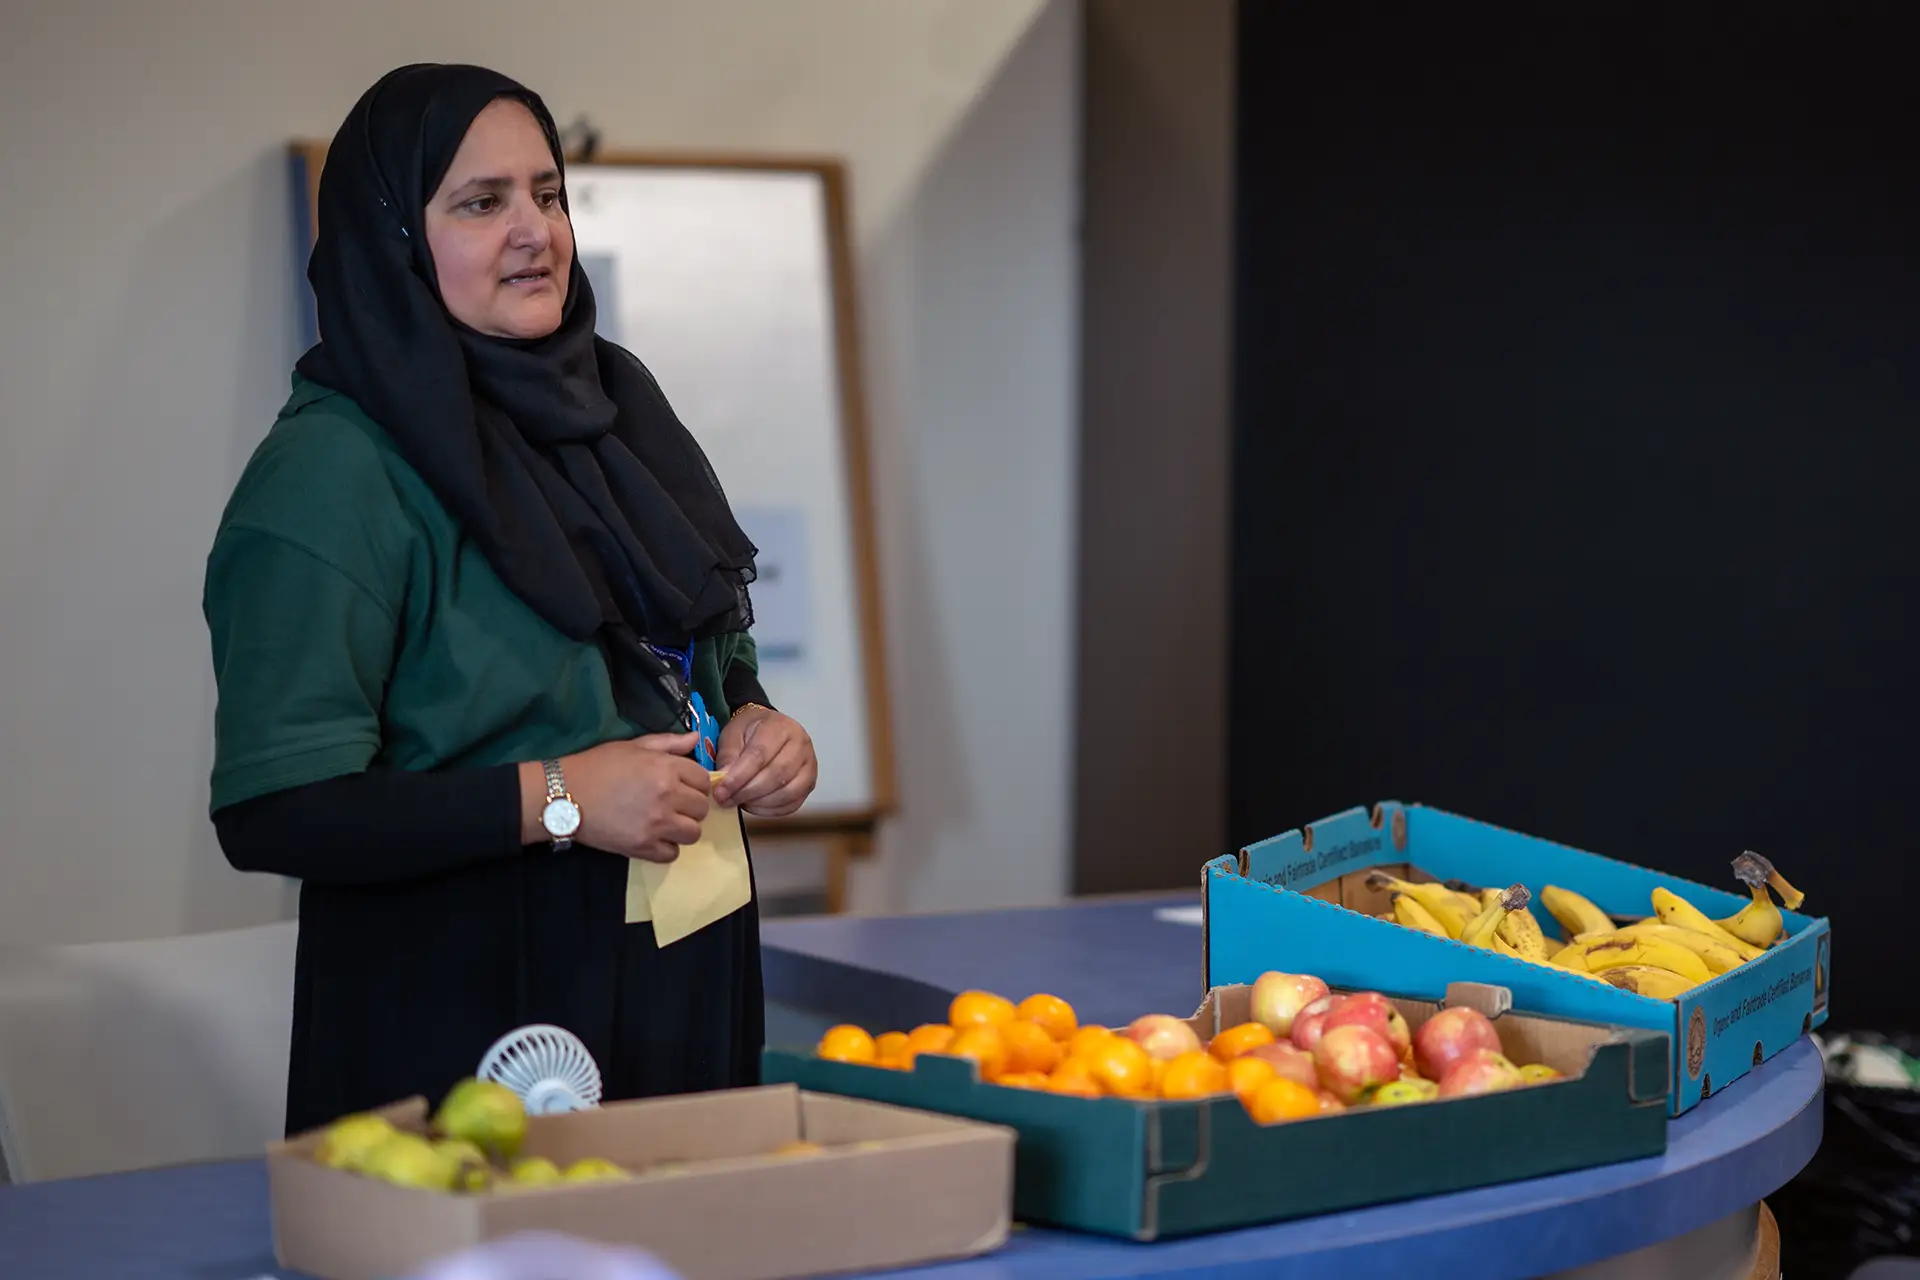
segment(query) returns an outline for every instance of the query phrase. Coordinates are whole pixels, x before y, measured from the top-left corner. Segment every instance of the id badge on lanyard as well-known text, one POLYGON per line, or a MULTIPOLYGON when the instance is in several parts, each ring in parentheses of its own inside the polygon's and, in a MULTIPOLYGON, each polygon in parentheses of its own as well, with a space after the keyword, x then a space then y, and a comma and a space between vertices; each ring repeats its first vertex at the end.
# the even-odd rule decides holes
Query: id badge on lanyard
POLYGON ((669 648, 649 643, 648 647, 660 658, 678 669, 687 697, 681 715, 683 730, 698 733, 694 759, 711 772, 715 767, 715 755, 719 730, 717 719, 710 714, 700 693, 693 688, 692 675, 694 646, 691 640, 685 650, 669 648))

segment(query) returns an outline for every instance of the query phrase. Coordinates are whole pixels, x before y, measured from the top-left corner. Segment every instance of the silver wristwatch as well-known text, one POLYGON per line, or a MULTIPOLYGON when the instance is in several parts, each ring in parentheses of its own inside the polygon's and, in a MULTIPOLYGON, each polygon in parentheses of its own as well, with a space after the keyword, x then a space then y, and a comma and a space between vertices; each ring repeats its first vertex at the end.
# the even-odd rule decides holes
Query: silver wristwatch
POLYGON ((547 786, 546 803, 541 816, 542 825, 552 838, 552 849, 559 853, 570 848, 582 821, 580 808, 566 789, 559 760, 544 760, 542 766, 547 786))

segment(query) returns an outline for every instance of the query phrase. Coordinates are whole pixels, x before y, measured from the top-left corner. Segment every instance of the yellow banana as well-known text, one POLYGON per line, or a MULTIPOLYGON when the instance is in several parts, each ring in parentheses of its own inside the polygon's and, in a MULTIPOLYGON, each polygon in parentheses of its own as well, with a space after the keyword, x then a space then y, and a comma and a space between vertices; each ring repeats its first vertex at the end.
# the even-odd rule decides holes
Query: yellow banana
POLYGON ((1599 940, 1607 935, 1596 935, 1567 944, 1549 956, 1549 963, 1578 972, 1589 972, 1585 960, 1585 947, 1588 942, 1599 940))
POLYGON ((1527 956, 1508 943, 1497 930, 1493 936, 1492 949, 1502 955, 1546 968, 1553 968, 1558 972, 1570 974, 1596 981, 1602 980, 1597 976, 1582 969, 1555 966, 1547 959, 1527 956))
POLYGON ((1770 862, 1756 854, 1748 852, 1733 860, 1734 875, 1747 886, 1752 898, 1750 903, 1732 916, 1715 921, 1725 930, 1753 946, 1766 948, 1778 941, 1785 931, 1782 913, 1768 894, 1767 884, 1786 885, 1780 893, 1791 909, 1804 898, 1780 877, 1770 862))
POLYGON ((1467 920, 1458 907, 1451 892, 1437 882, 1412 882, 1398 879, 1380 871, 1369 872, 1366 882, 1369 887, 1388 892, 1404 893, 1425 907, 1451 938, 1458 938, 1467 920))
POLYGON ((1463 925, 1474 918, 1484 907, 1477 891, 1457 880, 1447 880, 1434 883, 1429 889, 1429 898, 1423 898, 1423 903, 1429 901, 1433 890, 1443 891, 1461 917, 1463 925))
POLYGON ((1404 892, 1397 892, 1392 895, 1392 910, 1389 916, 1402 925, 1443 938, 1451 936, 1430 911, 1411 895, 1404 892))
POLYGON ((1663 886, 1654 888, 1651 895, 1652 904, 1661 922, 1703 934, 1726 945, 1742 948, 1751 945, 1726 930, 1691 904, 1663 886))
POLYGON ((1457 878, 1451 878, 1442 882, 1447 889, 1453 891, 1468 915, 1469 920, 1492 904, 1504 891, 1500 889, 1478 886, 1457 878))
POLYGON ((1735 954, 1741 962, 1757 958, 1763 953, 1761 948, 1754 947, 1731 935, 1708 935, 1693 929, 1666 923, 1656 917, 1632 922, 1603 934, 1582 934, 1575 942, 1591 942, 1616 936, 1654 936, 1686 946, 1706 960, 1710 953, 1702 947, 1722 948, 1735 954))
POLYGON ((1463 928, 1459 941, 1474 946, 1491 949, 1493 939, 1501 923, 1510 912, 1525 908, 1530 897, 1529 891, 1522 884, 1516 884, 1501 892, 1498 898, 1463 928))
POLYGON ((1600 976, 1612 985, 1655 999, 1673 1000, 1697 984, 1670 970, 1655 967, 1627 965, 1606 970, 1600 976))
POLYGON ((1546 961, 1548 953, 1543 930, 1529 909, 1523 907, 1507 914, 1498 927, 1497 936, 1504 939, 1524 958, 1537 961, 1546 961))
POLYGON ((1782 913, 1763 884, 1748 886, 1753 900, 1735 914, 1715 921, 1722 929, 1750 945, 1761 948, 1769 947, 1778 940, 1784 929, 1782 913))
POLYGON ((1498 889, 1488 889, 1475 886, 1457 878, 1450 878, 1441 882, 1453 895, 1463 914, 1464 919, 1470 921, 1483 910, 1503 891, 1498 889))
POLYGON ((1550 884, 1544 886, 1539 897, 1542 904, 1558 923, 1565 938, 1571 940, 1584 933, 1606 932, 1614 927, 1610 917, 1589 899, 1568 889, 1550 884))
POLYGON ((1613 931, 1613 936, 1656 938, 1686 948, 1701 958, 1710 972, 1716 975, 1727 972, 1760 953, 1754 948, 1736 948, 1694 931, 1653 921, 1643 922, 1613 931))
MULTIPOLYGON (((1517 910, 1510 910, 1498 925, 1497 934, 1507 942, 1509 948, 1524 958, 1545 961, 1548 954, 1543 933, 1538 922, 1529 909, 1523 907, 1517 910)), ((1491 909, 1506 891, 1492 888, 1475 888, 1457 880, 1448 880, 1446 886, 1463 894, 1478 894, 1478 906, 1474 914, 1491 909)))
POLYGON ((1679 974, 1693 983, 1708 981, 1713 975, 1702 958, 1690 950, 1656 937, 1638 936, 1616 936, 1574 945, 1580 948, 1581 966, 1589 972, 1602 974, 1607 970, 1624 966, 1661 968, 1679 974))
POLYGON ((1782 876, 1769 860, 1758 854, 1749 851, 1734 860, 1735 874, 1745 880, 1742 868, 1749 865, 1756 869, 1779 895, 1787 910, 1798 910, 1804 900, 1804 894, 1799 891, 1782 876))
MULTIPOLYGON (((1507 942, 1496 928, 1492 947, 1503 956, 1508 956, 1514 960, 1523 960, 1527 963, 1536 963, 1532 957, 1525 954, 1511 942, 1507 942)), ((1539 964, 1547 961, 1538 961, 1539 964)))

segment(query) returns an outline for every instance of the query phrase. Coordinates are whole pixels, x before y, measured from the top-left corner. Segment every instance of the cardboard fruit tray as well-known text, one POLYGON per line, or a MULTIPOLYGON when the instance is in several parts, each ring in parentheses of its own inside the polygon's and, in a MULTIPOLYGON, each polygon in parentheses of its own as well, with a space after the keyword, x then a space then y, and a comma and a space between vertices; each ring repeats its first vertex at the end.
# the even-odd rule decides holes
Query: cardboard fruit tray
MULTIPOLYGON (((1508 987, 1518 1008, 1599 1023, 1640 1027, 1665 1033, 1676 1048, 1667 1078, 1671 1115, 1683 1113, 1826 1021, 1830 991, 1830 924, 1824 919, 1783 911, 1787 937, 1759 957, 1686 992, 1677 1000, 1659 1000, 1371 917, 1387 900, 1363 882, 1376 867, 1411 879, 1454 879, 1497 887, 1523 882, 1538 902, 1542 886, 1551 883, 1579 892, 1615 918, 1645 917, 1653 888, 1666 886, 1715 919, 1738 912, 1748 897, 1423 806, 1388 802, 1335 815, 1206 864, 1203 874, 1205 976, 1210 984, 1248 982, 1269 968, 1314 973, 1330 983, 1436 998, 1449 982, 1465 980, 1508 987)), ((1537 910, 1543 926, 1552 931, 1552 918, 1537 910)))
MULTIPOLYGON (((636 1174, 627 1181, 499 1188, 479 1193, 453 1193, 399 1186, 324 1166, 313 1158, 320 1130, 271 1145, 267 1155, 276 1253, 281 1266, 330 1280, 377 1280, 405 1274, 475 1245, 532 1230, 560 1232, 594 1242, 643 1248, 689 1280, 770 1280, 821 1273, 896 1267, 987 1252, 1004 1243, 1010 1229, 1014 1134, 1006 1129, 779 1085, 610 1104, 585 1111, 530 1117, 524 1154, 546 1156, 562 1166, 591 1155, 610 1159, 636 1174), (773 1153, 803 1139, 826 1149, 804 1156, 773 1153)), ((380 1111, 399 1128, 421 1132, 428 1116, 425 1099, 414 1098, 380 1111)))
MULTIPOLYGON (((825 1060, 812 1054, 769 1049, 763 1058, 765 1079, 1004 1125, 1018 1131, 1014 1209, 1020 1220, 1143 1240, 1188 1235, 1349 1209, 1660 1154, 1666 1149, 1667 1038, 1659 1033, 1511 1012, 1505 990, 1462 983, 1446 992, 1447 1001, 1473 1004, 1493 1017, 1504 1048, 1515 1062, 1544 1062, 1568 1079, 1495 1094, 1349 1111, 1263 1126, 1232 1095, 1193 1101, 1138 1101, 1116 1097, 1088 1098, 988 1084, 970 1059, 921 1054, 910 1071, 825 1060)), ((1189 1023, 1203 1040, 1251 1018, 1250 986, 1214 987, 1189 1023)), ((1444 1006, 1433 1001, 1393 999, 1414 1029, 1444 1006)))

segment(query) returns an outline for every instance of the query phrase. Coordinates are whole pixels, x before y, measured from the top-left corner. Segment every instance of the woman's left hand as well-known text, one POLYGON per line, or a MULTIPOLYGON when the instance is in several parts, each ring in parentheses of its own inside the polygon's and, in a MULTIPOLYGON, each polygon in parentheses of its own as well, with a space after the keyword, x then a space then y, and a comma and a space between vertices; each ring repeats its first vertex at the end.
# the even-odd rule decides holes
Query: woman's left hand
POLYGON ((722 731, 716 754, 716 770, 726 775, 713 789, 713 801, 721 806, 737 805, 750 814, 761 817, 785 817, 797 811, 811 793, 817 781, 817 760, 813 743, 803 727, 791 717, 765 707, 751 706, 735 712, 722 731))

